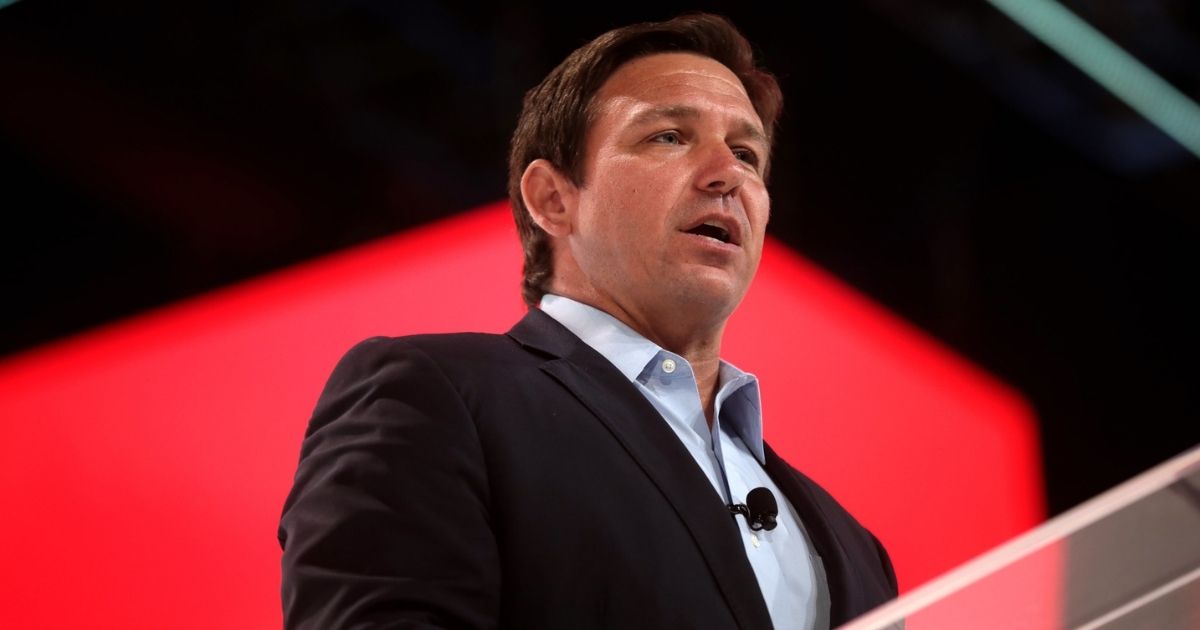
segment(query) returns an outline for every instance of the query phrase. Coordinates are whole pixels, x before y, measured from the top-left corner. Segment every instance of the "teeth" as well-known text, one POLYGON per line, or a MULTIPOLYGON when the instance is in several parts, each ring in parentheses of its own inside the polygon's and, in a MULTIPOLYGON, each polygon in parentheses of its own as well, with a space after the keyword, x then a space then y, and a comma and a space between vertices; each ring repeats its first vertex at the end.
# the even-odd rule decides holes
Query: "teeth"
POLYGON ((720 242, 728 244, 732 241, 730 232, 719 222, 712 220, 704 222, 689 230, 690 233, 707 237, 720 242))
POLYGON ((729 232, 719 225, 707 222, 698 226, 689 232, 702 236, 724 243, 730 242, 729 232))

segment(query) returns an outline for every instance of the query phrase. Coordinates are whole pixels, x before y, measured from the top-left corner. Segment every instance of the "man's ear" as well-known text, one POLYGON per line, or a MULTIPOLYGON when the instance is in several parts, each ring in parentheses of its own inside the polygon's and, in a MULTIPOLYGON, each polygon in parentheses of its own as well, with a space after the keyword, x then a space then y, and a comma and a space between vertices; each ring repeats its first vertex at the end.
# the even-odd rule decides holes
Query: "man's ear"
POLYGON ((521 192, 523 200, 534 222, 546 232, 555 237, 564 237, 571 232, 577 197, 577 187, 547 159, 537 159, 530 163, 525 170, 521 180, 521 192))

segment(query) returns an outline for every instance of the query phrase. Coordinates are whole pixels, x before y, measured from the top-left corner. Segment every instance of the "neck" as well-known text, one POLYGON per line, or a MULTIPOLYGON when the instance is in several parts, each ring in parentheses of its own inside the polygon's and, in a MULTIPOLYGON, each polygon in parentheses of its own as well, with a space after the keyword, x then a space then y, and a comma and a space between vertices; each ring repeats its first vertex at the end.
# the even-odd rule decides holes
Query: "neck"
POLYGON ((719 356, 714 356, 710 359, 703 359, 698 362, 690 358, 688 360, 693 369, 696 379, 701 402, 709 429, 713 426, 715 411, 715 398, 719 384, 719 371, 720 361, 719 356))
MULTIPOLYGON (((713 425, 715 410, 715 398, 719 383, 720 355, 720 342, 724 326, 723 322, 717 330, 701 335, 691 336, 678 334, 674 335, 666 335, 659 333, 649 326, 640 325, 634 320, 623 317, 619 314, 607 311, 612 315, 654 343, 685 358, 691 367, 696 382, 701 403, 709 428, 713 425)), ((672 332, 678 332, 672 327, 672 332)))
POLYGON ((725 323, 724 318, 714 322, 706 322, 695 317, 694 313, 702 313, 705 309, 692 309, 684 307, 670 308, 671 314, 664 316, 655 316, 644 309, 638 310, 631 309, 597 295, 558 289, 552 292, 601 310, 614 317, 653 343, 686 359, 691 367, 697 384, 700 400, 710 429, 714 420, 715 398, 719 383, 720 349, 725 323))

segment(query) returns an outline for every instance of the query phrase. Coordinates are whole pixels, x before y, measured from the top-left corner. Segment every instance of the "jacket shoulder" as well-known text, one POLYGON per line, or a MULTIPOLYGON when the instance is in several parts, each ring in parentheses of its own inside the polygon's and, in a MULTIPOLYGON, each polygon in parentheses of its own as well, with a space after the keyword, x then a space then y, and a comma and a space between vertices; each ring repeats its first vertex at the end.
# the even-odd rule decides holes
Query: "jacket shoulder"
POLYGON ((444 333, 440 334, 424 334, 395 337, 377 336, 362 340, 349 349, 339 361, 339 369, 348 365, 362 365, 368 368, 378 368, 381 363, 415 355, 438 364, 449 363, 493 360, 508 355, 513 355, 520 345, 504 335, 484 333, 444 333))
POLYGON ((404 383, 418 394, 428 388, 455 392, 468 408, 483 407, 502 390, 512 393, 510 388, 516 383, 540 383, 541 379, 535 375, 546 358, 530 352, 510 337, 499 334, 475 333, 447 333, 389 337, 371 337, 358 343, 345 353, 331 373, 323 397, 330 392, 350 386, 373 384, 391 389, 393 384, 404 383))

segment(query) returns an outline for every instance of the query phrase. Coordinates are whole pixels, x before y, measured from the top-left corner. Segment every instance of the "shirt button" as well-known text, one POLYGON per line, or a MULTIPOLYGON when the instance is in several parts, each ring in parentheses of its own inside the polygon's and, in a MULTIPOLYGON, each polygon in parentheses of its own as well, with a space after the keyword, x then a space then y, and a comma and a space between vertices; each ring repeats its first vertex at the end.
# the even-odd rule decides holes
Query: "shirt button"
POLYGON ((663 371, 669 374, 674 372, 676 368, 676 363, 673 359, 667 358, 662 363, 662 367, 663 371))
POLYGON ((751 538, 752 545, 757 549, 760 545, 760 541, 756 534, 751 534, 750 538, 751 538))

